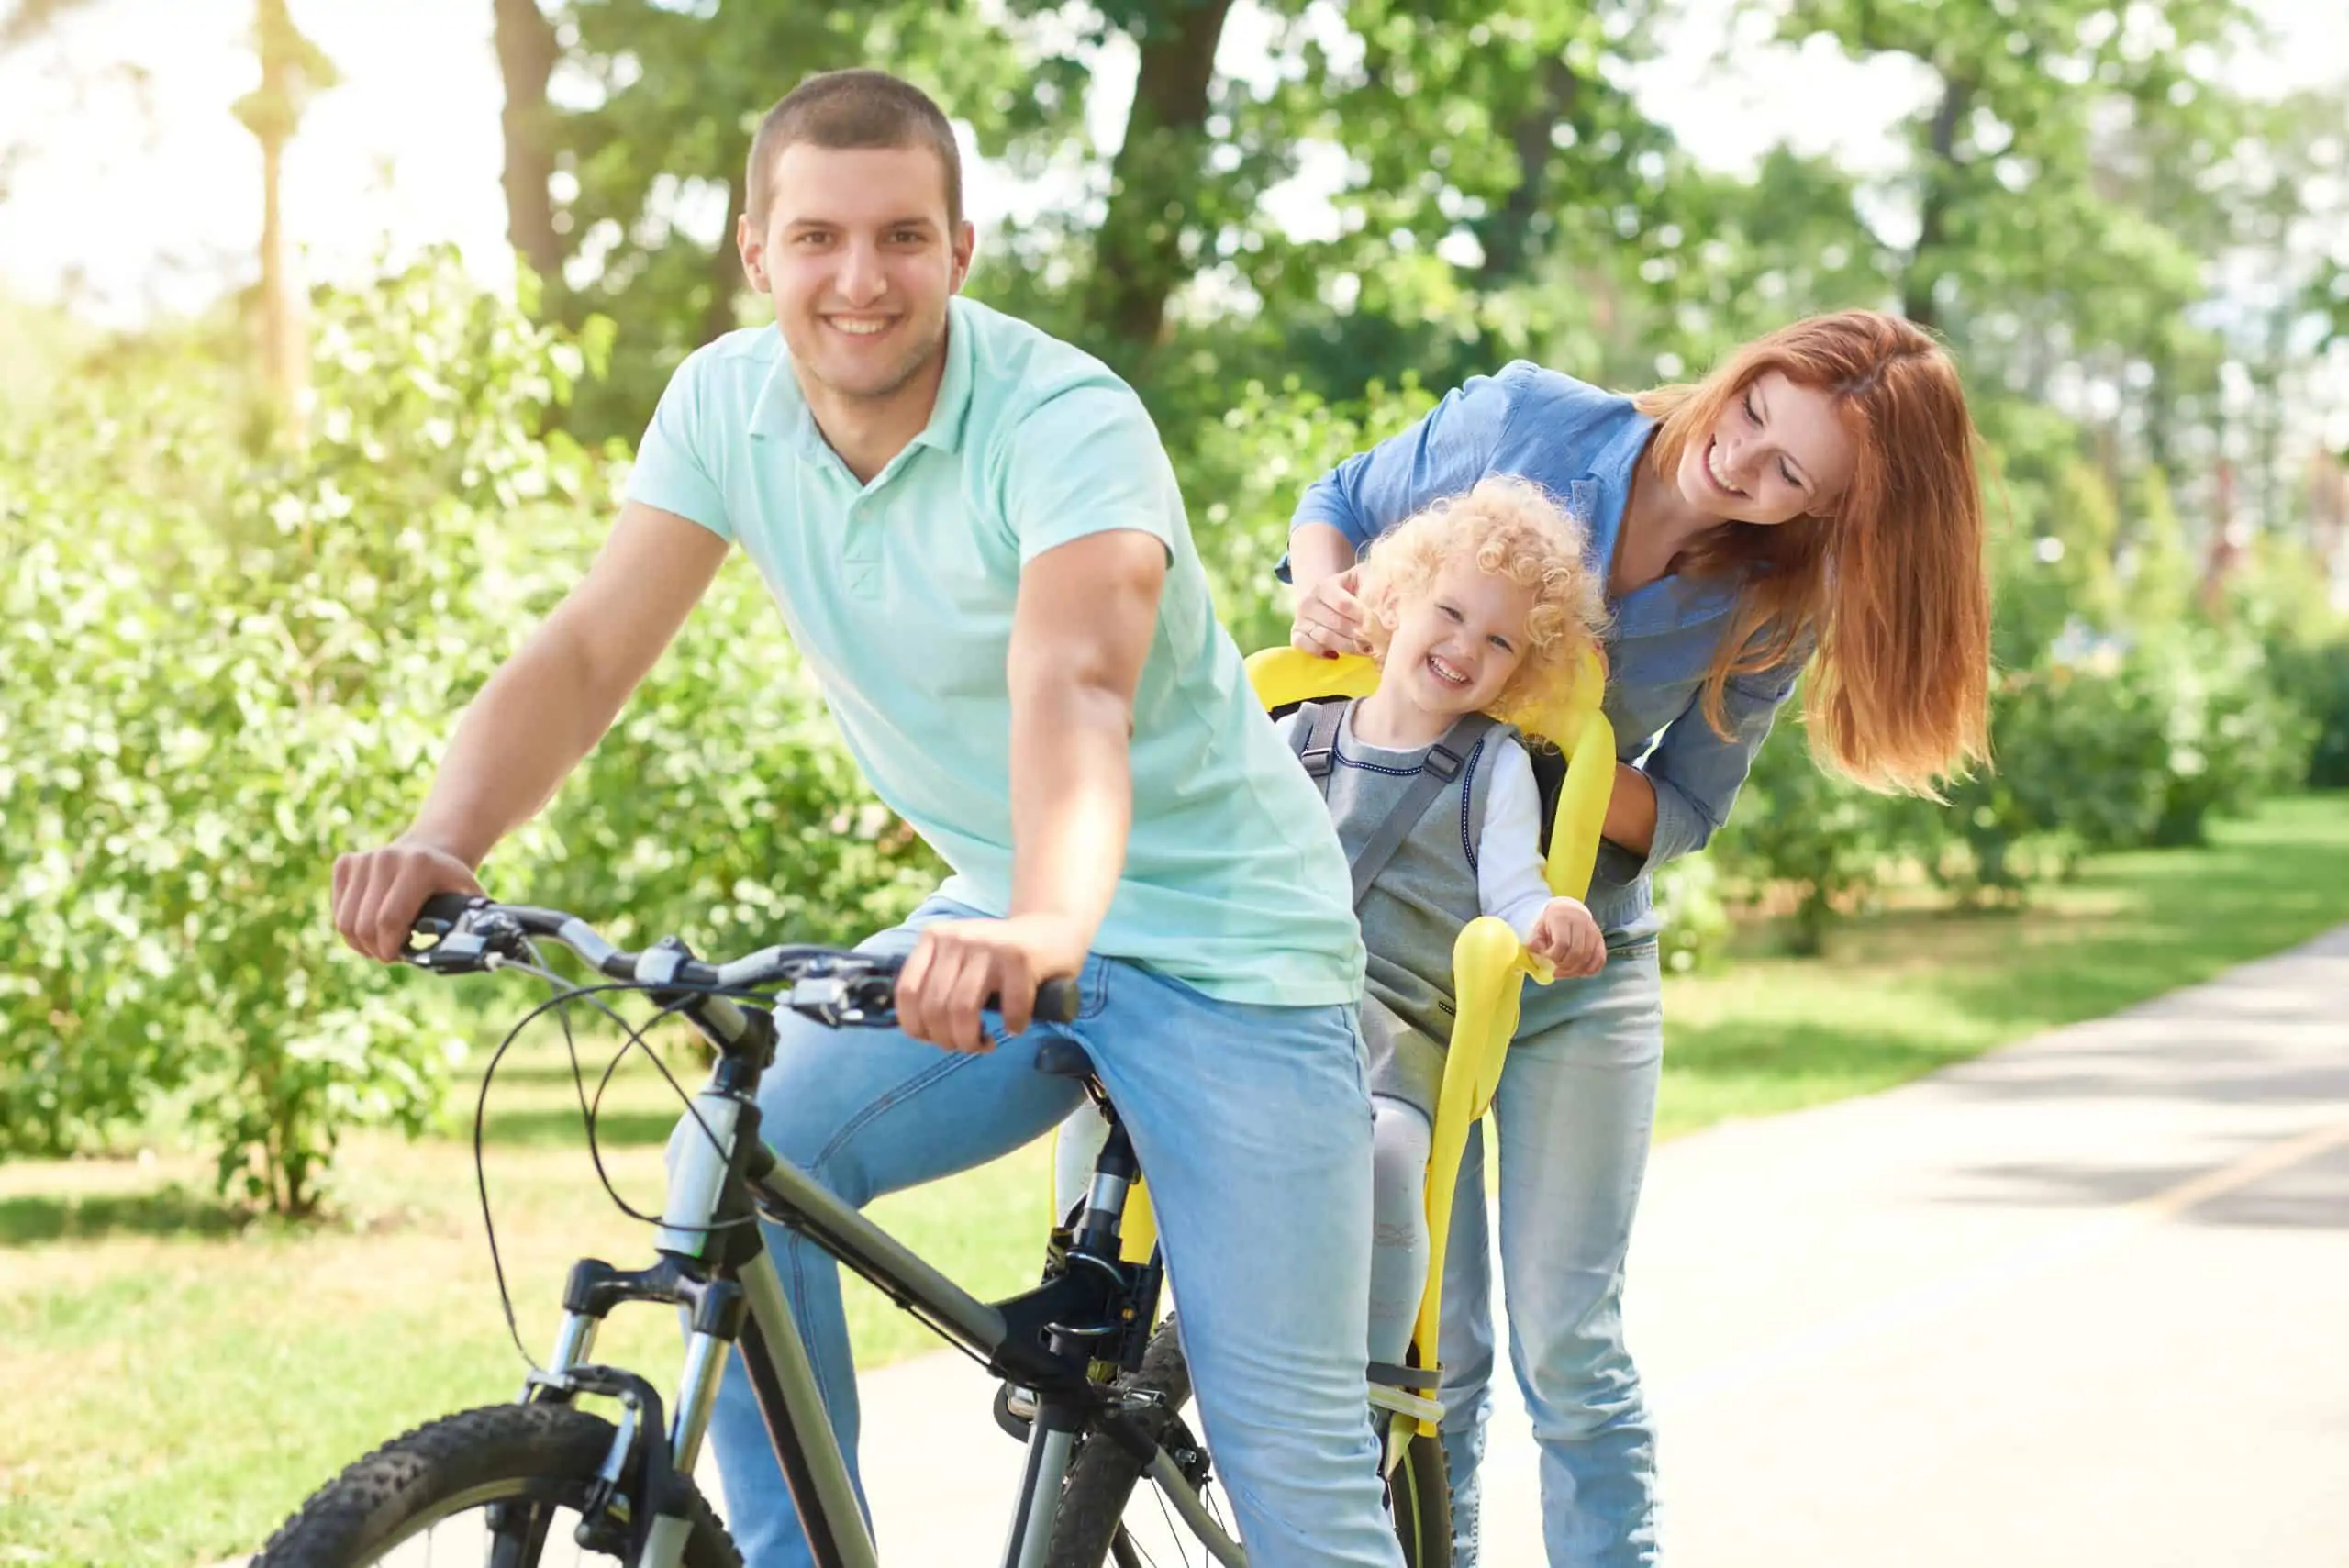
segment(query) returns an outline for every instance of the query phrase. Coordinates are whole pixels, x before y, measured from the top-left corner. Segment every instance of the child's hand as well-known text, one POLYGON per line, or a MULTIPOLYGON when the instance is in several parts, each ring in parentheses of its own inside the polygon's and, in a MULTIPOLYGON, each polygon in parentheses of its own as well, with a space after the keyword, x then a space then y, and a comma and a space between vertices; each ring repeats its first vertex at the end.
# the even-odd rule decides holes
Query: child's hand
POLYGON ((1598 973, 1607 958, 1603 934, 1585 905, 1575 898, 1559 897, 1552 899, 1542 910, 1526 942, 1529 952, 1550 962, 1559 977, 1580 978, 1598 973))

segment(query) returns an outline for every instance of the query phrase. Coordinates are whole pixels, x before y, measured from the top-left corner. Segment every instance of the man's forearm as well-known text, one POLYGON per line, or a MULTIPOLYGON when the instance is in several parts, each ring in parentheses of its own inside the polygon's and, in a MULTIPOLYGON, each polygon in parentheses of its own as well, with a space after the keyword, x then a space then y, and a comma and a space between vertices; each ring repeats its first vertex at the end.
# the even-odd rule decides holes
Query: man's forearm
POLYGON ((1107 687, 1061 681, 1042 684, 1014 705, 1010 764, 1015 856, 1011 915, 1050 914, 1074 921, 1090 937, 1107 916, 1123 869, 1132 816, 1130 743, 1132 699, 1107 687))
POLYGON ((1656 802, 1653 785, 1643 772, 1632 764, 1619 762, 1615 785, 1611 792, 1600 831, 1602 838, 1644 858, 1652 849, 1656 821, 1656 802))
POLYGON ((543 630, 496 672, 464 712, 452 736, 425 805, 405 837, 431 843, 476 868, 501 838, 536 815, 608 727, 617 706, 592 693, 580 662, 564 655, 543 630))
POLYGON ((1327 576, 1336 575, 1354 566, 1357 557, 1353 544, 1341 530, 1330 524, 1315 522, 1301 525, 1289 537, 1289 563, 1293 586, 1301 594, 1327 576))

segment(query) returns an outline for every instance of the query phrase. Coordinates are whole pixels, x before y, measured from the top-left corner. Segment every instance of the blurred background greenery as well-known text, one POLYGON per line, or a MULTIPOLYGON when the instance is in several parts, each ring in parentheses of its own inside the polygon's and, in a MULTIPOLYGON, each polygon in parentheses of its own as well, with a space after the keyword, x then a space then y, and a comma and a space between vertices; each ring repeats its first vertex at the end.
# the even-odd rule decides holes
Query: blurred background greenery
MULTIPOLYGON (((1174 455, 1226 617, 1245 647, 1281 640, 1286 617, 1269 573, 1302 484, 1469 374, 1525 356, 1622 389, 1698 373, 1729 344, 1806 312, 1859 304, 1904 310, 1953 344, 1990 447, 1998 606, 1997 770, 1956 785, 1946 806, 1878 799, 1819 776, 1785 723, 1715 851, 1665 879, 1676 971, 1722 963, 1739 921, 1773 919, 1774 945, 1813 953, 1869 906, 2014 907, 2111 851, 2193 845, 2271 795, 2349 784, 2349 648, 2342 641, 2349 444, 2349 99, 2337 6, 2211 0, 1102 0, 876 1, 440 0, 403 9, 395 50, 382 7, 270 1, 20 0, 0 7, 1 223, 0 395, 0 1155, 124 1148, 166 1121, 205 1149, 238 1202, 297 1217, 319 1206, 345 1129, 431 1124, 465 1023, 408 981, 338 954, 322 920, 329 858, 401 826, 456 708, 593 551, 630 443, 676 360, 715 333, 763 319, 729 243, 749 133, 764 106, 808 70, 878 62, 929 84, 962 120, 986 232, 972 291, 1099 353, 1141 389, 1174 455), (416 137, 469 160, 462 189, 302 160, 340 95, 356 95, 379 149, 416 137), (133 153, 61 207, 59 170, 127 135, 133 153), (366 265, 321 240, 304 203, 356 216, 366 265), (157 183, 182 139, 209 149, 195 192, 157 183), (461 231, 502 190, 502 237, 461 231), (224 213, 258 231, 221 250, 224 213)), ((749 573, 735 571, 550 816, 493 861, 494 887, 702 943, 848 937, 904 909, 935 867, 857 782, 749 573)))
MULTIPOLYGON (((513 1365, 472 1205, 467 1053, 529 1000, 503 985, 437 986, 341 953, 325 923, 329 859, 403 826, 458 707, 596 550, 635 435, 682 354, 762 313, 725 244, 756 117, 807 71, 879 63, 930 85, 958 117, 984 239, 972 292, 1083 344, 1134 380, 1173 450, 1224 615, 1246 648, 1284 639, 1272 567, 1302 485, 1466 376, 1521 355, 1623 390, 1699 373, 1730 344, 1804 313, 1859 304, 1906 311, 1954 346, 1992 454, 1998 764, 1935 804, 1874 797, 1821 777, 1791 719, 1771 738, 1729 830, 1664 877, 1670 965, 1664 1132, 1874 1088, 2047 1026, 2108 1010, 2349 919, 2349 11, 2297 0, 0 0, 0 1373, 21 1418, 0 1436, 0 1560, 184 1564, 248 1547, 330 1470, 406 1421, 509 1395, 513 1365)), ((486 870, 495 891, 590 912, 627 940, 674 930, 712 948, 852 937, 908 907, 937 867, 857 781, 754 576, 736 566, 578 778, 486 870)), ((487 1127, 492 1191, 529 1340, 578 1249, 641 1250, 591 1187, 560 1047, 540 1039, 498 1080, 487 1127)), ((986 1292, 1031 1277, 1044 1167, 1034 1151, 884 1207, 885 1219, 986 1292)), ((604 1138, 624 1188, 649 1203, 669 1098, 642 1073, 623 1079, 604 1138)), ((918 1339, 867 1296, 852 1304, 864 1359, 903 1354, 918 1339)), ((624 1344, 659 1356, 668 1325, 624 1344)))

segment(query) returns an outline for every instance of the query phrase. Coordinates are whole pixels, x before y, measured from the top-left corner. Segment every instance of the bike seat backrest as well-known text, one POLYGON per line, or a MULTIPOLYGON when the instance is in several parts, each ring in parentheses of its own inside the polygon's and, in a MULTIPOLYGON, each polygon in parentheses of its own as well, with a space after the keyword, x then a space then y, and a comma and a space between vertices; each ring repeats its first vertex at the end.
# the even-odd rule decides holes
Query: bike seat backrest
MULTIPOLYGON (((1291 648, 1262 650, 1246 660, 1250 678, 1269 716, 1276 720, 1308 701, 1364 696, 1376 688, 1380 669, 1372 660, 1357 656, 1326 659, 1291 648)), ((1539 849, 1545 857, 1550 853, 1567 773, 1568 754, 1580 738, 1588 716, 1596 712, 1604 689, 1604 666, 1594 657, 1586 662, 1584 675, 1555 713, 1545 716, 1536 728, 1552 744, 1527 747, 1539 795, 1539 849)))

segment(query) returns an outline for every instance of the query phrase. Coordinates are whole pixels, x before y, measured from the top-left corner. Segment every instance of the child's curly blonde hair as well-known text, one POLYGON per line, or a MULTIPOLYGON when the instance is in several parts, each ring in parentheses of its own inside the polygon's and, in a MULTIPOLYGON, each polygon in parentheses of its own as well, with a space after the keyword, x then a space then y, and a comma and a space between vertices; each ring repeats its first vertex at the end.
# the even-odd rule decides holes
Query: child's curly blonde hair
POLYGON ((1364 630, 1374 656, 1383 666, 1392 639, 1391 619, 1400 598, 1428 593, 1445 562, 1470 560, 1480 572, 1532 590, 1525 657, 1490 707, 1491 716, 1523 728, 1543 718, 1577 677, 1585 651, 1599 650, 1609 621, 1602 583, 1585 558, 1586 530, 1551 495, 1528 480, 1498 475, 1484 478, 1466 493, 1440 500, 1378 538, 1364 559, 1358 594, 1368 611, 1364 630))

